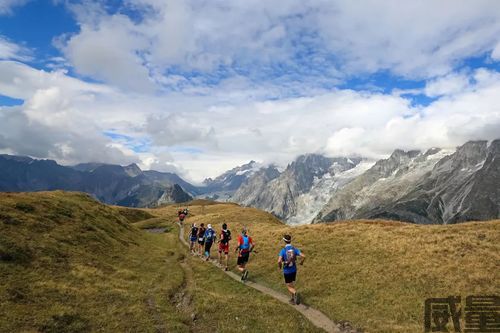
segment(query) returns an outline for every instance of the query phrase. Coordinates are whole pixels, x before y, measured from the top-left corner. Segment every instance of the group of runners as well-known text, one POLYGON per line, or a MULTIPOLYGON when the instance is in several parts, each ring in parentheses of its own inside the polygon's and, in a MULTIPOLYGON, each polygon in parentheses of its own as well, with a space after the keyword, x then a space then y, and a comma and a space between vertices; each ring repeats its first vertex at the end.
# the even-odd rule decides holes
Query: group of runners
MULTIPOLYGON (((193 255, 198 255, 208 262, 211 257, 211 249, 214 243, 218 243, 218 263, 225 271, 229 271, 229 260, 230 242, 232 239, 231 232, 228 228, 227 224, 223 223, 219 234, 214 230, 211 224, 205 226, 203 222, 199 226, 193 222, 189 235, 190 245, 190 250, 193 255)), ((302 265, 305 259, 305 255, 297 248, 291 244, 292 238, 289 234, 283 236, 283 240, 285 245, 280 251, 278 257, 278 267, 283 273, 286 286, 291 296, 290 304, 300 304, 300 298, 295 286, 297 270, 297 263, 302 265)), ((245 282, 248 277, 248 272, 247 265, 251 252, 256 253, 255 248, 255 243, 248 233, 248 229, 244 227, 238 236, 235 251, 237 255, 237 268, 241 274, 241 281, 245 282)))

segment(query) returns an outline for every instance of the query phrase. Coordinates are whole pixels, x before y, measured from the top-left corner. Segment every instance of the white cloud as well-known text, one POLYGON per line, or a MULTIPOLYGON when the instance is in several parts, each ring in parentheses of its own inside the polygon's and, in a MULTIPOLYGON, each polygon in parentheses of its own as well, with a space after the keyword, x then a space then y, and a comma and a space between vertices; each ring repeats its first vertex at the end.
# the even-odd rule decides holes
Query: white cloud
POLYGON ((434 97, 445 95, 454 94, 464 91, 470 85, 469 78, 466 74, 453 73, 442 77, 440 77, 430 81, 426 84, 424 91, 427 96, 434 97))
POLYGON ((258 71, 274 64, 289 66, 288 74, 293 81, 293 71, 305 71, 300 76, 311 75, 336 80, 349 75, 387 70, 394 74, 412 78, 429 78, 445 75, 464 59, 493 51, 492 58, 497 56, 496 47, 500 40, 500 2, 493 0, 462 1, 459 6, 454 0, 435 1, 427 0, 408 3, 402 6, 395 0, 354 2, 344 1, 291 1, 278 6, 270 1, 258 0, 239 2, 220 2, 136 0, 124 4, 140 13, 142 19, 133 21, 120 12, 109 14, 96 2, 87 1, 85 5, 70 5, 82 27, 80 32, 62 41, 62 48, 68 59, 80 73, 135 91, 144 91, 156 84, 157 88, 170 79, 165 71, 173 67, 185 71, 195 70, 211 73, 222 65, 237 69, 243 68, 258 76, 258 71), (311 66, 306 72, 304 65, 311 66))
MULTIPOLYGON (((445 95, 426 107, 414 106, 404 97, 379 93, 335 90, 315 96, 263 101, 256 101, 239 90, 246 85, 236 86, 232 91, 230 86, 211 87, 206 95, 175 93, 156 95, 127 94, 103 85, 86 83, 59 71, 48 72, 36 70, 20 63, 0 61, 0 94, 25 99, 23 106, 0 109, 0 149, 14 153, 53 158, 65 163, 96 161, 125 164, 135 161, 145 168, 156 168, 167 171, 176 170, 190 179, 199 181, 208 176, 214 176, 228 168, 252 159, 268 163, 286 164, 299 154, 313 152, 324 152, 330 155, 347 155, 358 154, 369 157, 384 157, 396 148, 413 149, 425 149, 432 146, 451 147, 461 144, 470 139, 494 139, 500 132, 500 73, 483 69, 460 74, 468 84, 464 89, 446 88, 434 89, 445 95), (109 139, 103 132, 119 133, 124 139, 109 139), (134 147, 145 143, 145 148, 134 152, 134 147)), ((439 79, 428 84, 440 86, 439 79)), ((453 79, 444 76, 443 83, 453 79)))
POLYGON ((137 36, 133 24, 127 17, 120 15, 115 15, 101 22, 98 27, 93 27, 87 24, 83 25, 79 34, 74 36, 69 39, 63 49, 67 58, 81 74, 111 83, 127 90, 146 92, 154 90, 153 82, 149 79, 149 72, 138 53, 148 46, 146 41, 137 36))
POLYGON ((491 55, 492 59, 497 60, 495 61, 499 61, 500 59, 500 42, 498 42, 496 46, 493 50, 491 55))
POLYGON ((12 14, 13 8, 21 6, 25 4, 30 0, 3 0, 1 1, 0 2, 0 15, 12 14))
POLYGON ((60 36, 55 42, 65 57, 53 59, 53 71, 40 71, 19 61, 26 61, 26 49, 0 37, 0 94, 24 100, 23 106, 0 108, 0 151, 54 158, 63 163, 97 161, 126 164, 136 160, 144 168, 179 172, 191 179, 200 180, 252 159, 268 163, 286 164, 301 153, 324 152, 330 155, 359 155, 376 158, 386 156, 395 148, 424 149, 433 146, 452 147, 471 139, 492 139, 500 134, 500 74, 492 70, 453 70, 455 65, 472 56, 490 54, 492 60, 499 60, 500 2, 484 0, 457 3, 451 0, 410 2, 402 6, 394 0, 365 2, 295 0, 280 4, 259 0, 224 2, 137 0, 123 2, 137 14, 129 18, 122 9, 112 13, 103 8, 101 2, 89 0, 79 4, 68 2, 80 26, 78 33, 60 36), (351 75, 384 71, 397 75, 427 80, 425 87, 414 91, 437 99, 428 106, 414 106, 404 93, 366 92, 331 87, 351 75), (61 66, 79 74, 103 82, 98 84, 71 77, 61 66))
POLYGON ((378 1, 370 0, 365 2, 335 1, 318 13, 319 30, 330 50, 341 57, 348 71, 361 72, 371 72, 384 69, 403 76, 425 78, 448 73, 456 63, 471 56, 479 55, 493 48, 499 40, 500 32, 500 2, 493 0, 481 0, 472 2, 447 0, 441 1, 415 1, 403 4, 394 0, 378 1))
POLYGON ((0 60, 30 60, 30 51, 26 48, 17 44, 13 43, 9 41, 5 38, 0 35, 0 60))

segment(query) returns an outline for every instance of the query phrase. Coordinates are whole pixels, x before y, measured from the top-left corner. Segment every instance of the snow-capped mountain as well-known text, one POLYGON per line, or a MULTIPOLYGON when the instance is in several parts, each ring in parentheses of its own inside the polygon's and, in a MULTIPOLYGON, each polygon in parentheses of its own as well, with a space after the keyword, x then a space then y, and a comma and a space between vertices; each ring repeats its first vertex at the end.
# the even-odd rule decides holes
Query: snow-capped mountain
POLYGON ((222 174, 214 179, 208 178, 203 181, 204 186, 198 187, 200 193, 199 197, 204 198, 209 198, 221 201, 225 201, 229 199, 247 179, 253 175, 260 169, 260 165, 254 161, 250 161, 249 163, 236 167, 222 174))
POLYGON ((363 160, 354 167, 346 170, 339 168, 335 161, 331 168, 333 171, 326 174, 321 178, 315 178, 313 185, 309 191, 299 195, 296 199, 296 214, 288 218, 286 222, 293 225, 304 224, 310 223, 327 203, 334 193, 345 186, 372 166, 376 162, 368 160, 363 160))
MULTIPOLYGON (((256 207, 272 213, 289 224, 315 223, 364 218, 370 219, 377 218, 391 219, 419 223, 453 223, 470 220, 480 220, 500 218, 500 139, 489 143, 485 141, 471 141, 456 149, 432 148, 424 152, 395 150, 390 157, 376 162, 359 158, 329 158, 321 155, 311 154, 300 156, 281 173, 274 165, 263 168, 243 168, 248 176, 228 199, 243 205, 256 207)), ((230 171, 236 175, 238 168, 230 171)))
POLYGON ((341 184, 348 182, 349 177, 340 177, 343 173, 354 168, 361 162, 361 158, 330 158, 316 154, 301 155, 281 173, 273 166, 263 169, 256 173, 245 182, 241 186, 232 197, 231 201, 265 210, 272 213, 280 218, 292 223, 309 223, 310 221, 300 219, 309 215, 314 216, 328 199, 330 190, 325 190, 329 185, 342 186, 341 184))
POLYGON ((500 217, 500 140, 495 140, 490 145, 485 141, 468 142, 454 151, 431 149, 424 153, 413 151, 405 152, 397 149, 388 159, 378 161, 375 165, 342 189, 336 192, 315 218, 315 222, 324 222, 347 219, 372 218, 385 218, 420 223, 453 223, 471 220, 495 219, 500 217))

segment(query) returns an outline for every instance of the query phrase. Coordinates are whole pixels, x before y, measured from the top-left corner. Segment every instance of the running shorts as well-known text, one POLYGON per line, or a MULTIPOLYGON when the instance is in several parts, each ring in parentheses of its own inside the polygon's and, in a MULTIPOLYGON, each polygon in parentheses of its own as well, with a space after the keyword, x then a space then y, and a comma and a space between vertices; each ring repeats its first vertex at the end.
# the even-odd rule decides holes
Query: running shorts
POLYGON ((240 252, 240 254, 237 260, 237 265, 243 265, 247 263, 249 259, 249 252, 247 251, 245 252, 240 252))
POLYGON ((284 274, 285 283, 291 283, 295 281, 296 279, 296 272, 294 272, 292 273, 284 274))
POLYGON ((219 243, 219 250, 218 248, 219 253, 225 252, 224 253, 224 254, 228 254, 229 252, 229 243, 223 244, 224 243, 219 243))

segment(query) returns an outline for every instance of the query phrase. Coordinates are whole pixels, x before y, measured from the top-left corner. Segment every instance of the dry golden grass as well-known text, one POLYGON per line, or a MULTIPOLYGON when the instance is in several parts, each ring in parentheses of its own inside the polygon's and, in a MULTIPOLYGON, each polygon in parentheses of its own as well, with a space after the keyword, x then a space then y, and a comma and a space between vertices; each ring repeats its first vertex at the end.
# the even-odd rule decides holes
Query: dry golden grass
MULTIPOLYGON (((424 302, 426 298, 454 295, 500 294, 500 221, 474 222, 446 226, 438 225, 418 225, 388 221, 352 221, 323 225, 311 225, 292 228, 281 224, 278 220, 268 214, 252 208, 244 208, 230 204, 190 206, 190 215, 185 223, 211 223, 218 231, 223 222, 227 222, 235 237, 243 225, 247 226, 257 245, 258 253, 252 256, 249 266, 251 279, 285 292, 281 274, 276 265, 278 253, 283 244, 281 238, 284 233, 291 233, 295 245, 307 255, 306 265, 299 267, 298 286, 306 303, 313 305, 335 320, 347 320, 369 332, 423 332, 424 302)), ((160 216, 169 221, 176 221, 176 207, 171 206, 149 211, 155 215, 160 216)))
POLYGON ((288 307, 239 283, 227 278, 223 272, 198 259, 192 258, 184 259, 186 250, 178 240, 177 230, 172 227, 171 218, 152 218, 147 212, 111 207, 100 204, 84 194, 57 191, 41 193, 0 193, 0 332, 58 332, 213 332, 320 332, 303 317, 294 314, 283 320, 279 317, 289 311, 288 307), (165 233, 151 234, 138 229, 158 225, 166 225, 170 226, 165 233))

